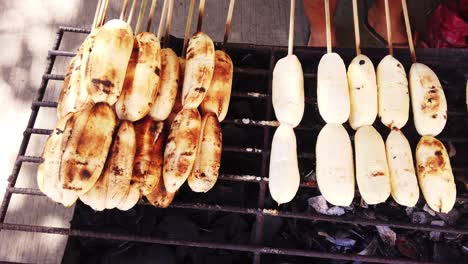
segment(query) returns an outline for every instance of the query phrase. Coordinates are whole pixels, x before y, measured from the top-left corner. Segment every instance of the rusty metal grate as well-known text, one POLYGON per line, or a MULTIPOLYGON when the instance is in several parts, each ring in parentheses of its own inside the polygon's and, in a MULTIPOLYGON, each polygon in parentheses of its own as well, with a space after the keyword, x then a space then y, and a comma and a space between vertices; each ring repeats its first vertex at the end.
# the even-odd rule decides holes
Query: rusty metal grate
MULTIPOLYGON (((4 222, 12 194, 44 196, 38 189, 14 187, 23 163, 40 163, 42 158, 35 156, 27 156, 26 151, 32 135, 50 135, 51 129, 34 128, 40 108, 56 108, 57 102, 42 101, 50 80, 62 81, 64 76, 60 74, 53 74, 52 70, 57 57, 73 57, 75 52, 58 50, 65 33, 87 34, 89 30, 78 28, 60 27, 54 44, 47 57, 48 62, 36 97, 31 106, 32 110, 12 172, 0 210, 0 229, 33 232, 58 234, 76 237, 84 237, 109 240, 127 241, 246 252, 253 263, 262 263, 262 256, 273 256, 277 255, 366 262, 387 263, 434 263, 436 260, 414 260, 406 258, 393 258, 381 256, 335 253, 309 249, 289 247, 279 248, 263 244, 263 235, 266 227, 264 221, 265 217, 275 217, 315 223, 326 222, 333 224, 369 226, 386 226, 401 230, 412 230, 424 232, 437 232, 457 234, 464 236, 468 235, 468 227, 465 223, 442 226, 412 223, 406 219, 389 219, 369 218, 353 214, 338 216, 323 215, 307 210, 307 201, 301 201, 307 193, 313 192, 318 193, 316 182, 304 179, 315 168, 315 138, 324 124, 318 113, 315 97, 317 63, 325 50, 310 48, 298 48, 294 51, 303 64, 305 79, 306 109, 302 123, 296 129, 298 144, 300 170, 303 177, 298 195, 294 201, 304 206, 298 209, 285 204, 278 208, 273 204, 267 188, 270 144, 274 130, 278 124, 275 119, 271 101, 272 70, 277 60, 286 55, 286 49, 282 47, 248 45, 249 44, 228 44, 227 51, 232 57, 235 67, 231 105, 245 101, 252 108, 247 117, 242 110, 230 109, 227 118, 223 123, 223 132, 226 126, 242 128, 251 138, 238 143, 230 133, 224 135, 223 157, 220 181, 226 184, 244 183, 251 185, 256 198, 251 203, 237 204, 204 202, 194 198, 179 200, 177 196, 171 207, 182 210, 194 210, 242 214, 254 217, 251 240, 249 244, 242 244, 180 240, 130 234, 39 226, 24 225, 4 222), (238 157, 246 157, 252 161, 248 164, 239 165, 243 160, 238 157)), ((448 102, 449 117, 446 129, 439 137, 445 143, 454 145, 459 153, 451 160, 458 188, 457 206, 461 206, 468 201, 467 187, 468 165, 468 117, 464 97, 466 81, 468 77, 468 50, 443 50, 427 49, 418 51, 418 59, 433 68, 440 78, 445 89, 448 102)), ((410 119, 403 131, 411 143, 413 149, 419 138, 410 119)), ((368 55, 375 64, 388 52, 384 49, 364 49, 364 54, 368 55)), ((409 70, 410 62, 409 52, 405 50, 396 50, 395 55, 409 70)), ((336 49, 347 64, 354 57, 354 51, 350 49, 336 49)), ((384 138, 388 132, 377 120, 374 125, 384 138)), ((180 50, 180 40, 171 39, 172 46, 180 50)), ((353 132, 346 126, 352 138, 353 132)), ((137 206, 149 205, 143 202, 137 206)))

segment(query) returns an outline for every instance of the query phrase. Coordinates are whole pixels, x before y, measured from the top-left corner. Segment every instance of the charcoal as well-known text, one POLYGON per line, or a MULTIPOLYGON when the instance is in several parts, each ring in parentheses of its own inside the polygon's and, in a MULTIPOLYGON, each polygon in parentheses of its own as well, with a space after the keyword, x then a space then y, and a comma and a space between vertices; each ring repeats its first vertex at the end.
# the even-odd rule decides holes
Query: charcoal
POLYGON ((396 238, 396 234, 392 229, 387 226, 376 226, 378 233, 381 239, 384 243, 388 245, 393 246, 395 245, 396 238))
POLYGON ((449 141, 448 146, 448 152, 449 152, 448 154, 450 158, 454 158, 456 156, 457 152, 455 147, 453 143, 451 142, 453 141, 449 141))
POLYGON ((396 246, 399 252, 405 257, 412 259, 418 259, 419 257, 418 251, 419 251, 417 246, 415 242, 407 236, 399 236, 397 240, 396 241, 396 246))
POLYGON ((378 246, 378 242, 377 238, 373 238, 369 244, 362 250, 359 253, 358 251, 358 255, 370 256, 375 254, 376 251, 378 246))
POLYGON ((326 240, 335 245, 341 247, 345 247, 349 248, 353 247, 356 243, 356 240, 348 238, 343 238, 333 237, 328 234, 325 232, 319 232, 318 234, 321 236, 325 237, 326 240))
POLYGON ((457 208, 453 208, 448 214, 436 212, 437 216, 441 219, 446 223, 450 225, 454 225, 458 220, 460 217, 460 213, 458 209, 457 208))
POLYGON ((324 197, 320 195, 321 196, 312 197, 308 199, 308 204, 317 212, 321 214, 339 216, 345 214, 345 210, 341 207, 336 206, 330 207, 328 205, 324 197))
POLYGON ((445 263, 456 263, 457 260, 460 256, 460 251, 453 245, 441 242, 435 242, 433 248, 433 257, 434 261, 445 263))
POLYGON ((436 216, 436 212, 430 208, 426 203, 423 208, 424 211, 428 213, 432 216, 436 216))
MULTIPOLYGON (((439 241, 441 233, 437 231, 431 231, 429 237, 430 235, 430 240, 435 241, 439 241)), ((443 226, 446 224, 442 221, 438 220, 433 220, 435 221, 431 221, 431 225, 439 226, 443 226)))
POLYGON ((416 212, 412 213, 410 217, 411 217, 411 223, 416 224, 426 224, 430 223, 431 219, 431 216, 428 214, 424 212, 416 212))

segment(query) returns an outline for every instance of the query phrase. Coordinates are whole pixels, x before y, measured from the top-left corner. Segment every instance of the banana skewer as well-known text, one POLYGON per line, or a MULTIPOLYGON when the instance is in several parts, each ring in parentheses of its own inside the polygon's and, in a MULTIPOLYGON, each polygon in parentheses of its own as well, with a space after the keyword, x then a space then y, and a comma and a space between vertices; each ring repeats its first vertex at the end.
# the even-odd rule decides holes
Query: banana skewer
POLYGON ((373 63, 367 56, 361 54, 360 45, 359 25, 357 0, 353 0, 353 18, 355 33, 356 50, 357 56, 353 59, 348 67, 347 78, 348 78, 350 102, 350 109, 349 124, 355 130, 364 125, 372 125, 374 122, 377 115, 377 88, 376 75, 373 63))
MULTIPOLYGON (((118 117, 123 120, 136 121, 144 117, 150 112, 151 106, 159 89, 161 70, 161 50, 159 38, 149 31, 138 33, 145 7, 145 0, 142 3, 138 20, 137 26, 135 30, 136 35, 133 44, 133 49, 128 66, 121 94, 115 106, 118 117)), ((152 2, 150 14, 154 14, 155 4, 156 0, 152 2)))
POLYGON ((378 114, 382 123, 391 129, 396 128, 400 129, 407 123, 409 115, 409 100, 408 83, 405 70, 402 64, 397 59, 393 57, 393 52, 391 28, 388 0, 385 0, 385 8, 389 54, 381 60, 377 67, 378 106, 378 114))
POLYGON ((201 31, 203 15, 204 15, 205 0, 201 0, 199 6, 199 13, 197 31, 191 38, 189 41, 187 51, 187 59, 185 63, 185 71, 183 84, 182 103, 184 108, 196 108, 201 104, 210 85, 214 71, 215 57, 215 51, 213 42, 209 36, 201 31))
POLYGON ((317 73, 317 98, 319 113, 326 123, 342 124, 348 120, 350 113, 350 102, 348 86, 348 82, 346 74, 346 68, 344 62, 338 54, 332 52, 330 21, 329 6, 329 1, 325 0, 325 8, 327 31, 326 29, 327 45, 327 53, 323 55, 319 63, 317 73))
POLYGON ((272 142, 269 172, 269 187, 271 196, 278 204, 287 203, 293 199, 299 188, 300 178, 297 158, 296 139, 293 128, 299 124, 302 118, 304 110, 304 88, 302 67, 297 57, 293 53, 293 48, 295 0, 292 0, 290 8, 290 18, 288 48, 288 55, 284 58, 280 59, 275 66, 273 73, 272 100, 276 116, 281 124, 275 132, 272 142))

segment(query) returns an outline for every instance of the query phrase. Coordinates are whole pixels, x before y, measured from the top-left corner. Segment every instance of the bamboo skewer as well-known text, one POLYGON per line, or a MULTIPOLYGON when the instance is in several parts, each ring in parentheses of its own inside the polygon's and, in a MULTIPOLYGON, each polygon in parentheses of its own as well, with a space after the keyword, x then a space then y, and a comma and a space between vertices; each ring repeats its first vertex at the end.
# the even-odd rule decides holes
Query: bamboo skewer
POLYGON ((122 20, 124 20, 124 17, 126 13, 128 5, 129 0, 124 0, 124 3, 123 3, 119 19, 122 20))
POLYGON ((133 0, 129 15, 127 19, 127 24, 131 24, 131 23, 133 19, 134 13, 136 6, 137 0, 133 0))
POLYGON ((157 0, 152 0, 152 4, 151 5, 149 14, 146 28, 146 32, 150 32, 153 19, 155 11, 157 0))
POLYGON ((100 20, 98 25, 101 26, 103 25, 106 17, 108 7, 109 3, 110 0, 104 0, 104 6, 103 13, 100 20))
POLYGON ((167 15, 166 24, 166 28, 164 42, 164 47, 168 47, 169 41, 169 37, 171 29, 173 13, 174 4, 174 0, 169 0, 168 12, 167 15))
POLYGON ((100 13, 102 2, 102 0, 99 0, 97 5, 94 17, 92 24, 92 29, 98 28, 97 27, 97 23, 99 15, 100 17, 100 13))
POLYGON ((406 0, 402 0, 402 5, 405 23, 406 32, 407 32, 408 43, 411 55, 412 62, 415 63, 416 61, 416 57, 414 45, 412 35, 410 22, 408 13, 406 0))
POLYGON ((191 0, 188 13, 185 30, 184 36, 184 40, 183 45, 181 57, 184 59, 185 59, 186 54, 186 50, 188 42, 193 15, 195 0, 191 0))
POLYGON ((329 0, 325 0, 325 9, 326 27, 326 37, 327 49, 327 53, 331 53, 332 52, 331 33, 330 13, 329 6, 329 0))
POLYGON ((352 2, 353 8, 353 20, 354 26, 355 40, 355 44, 356 54, 359 55, 361 54, 360 43, 360 33, 358 15, 358 7, 357 0, 353 0, 352 2))
MULTIPOLYGON (((292 55, 293 51, 294 32, 295 11, 295 0, 291 0, 290 7, 290 18, 289 29, 288 48, 288 55, 292 55)), ((328 0, 327 1, 328 3, 328 0)))
POLYGON ((200 0, 199 7, 198 21, 197 26, 197 32, 200 32, 202 28, 204 12, 205 10, 205 0, 200 0))
POLYGON ((223 50, 225 46, 229 37, 232 20, 234 6, 235 4, 235 0, 231 0, 230 3, 228 11, 228 13, 225 26, 225 30, 223 40, 223 45, 222 43, 223 48, 223 50))
POLYGON ((389 54, 393 56, 393 47, 392 36, 391 23, 389 7, 389 3, 388 0, 384 0, 385 8, 386 25, 387 29, 387 40, 388 44, 389 54))
POLYGON ((146 0, 142 0, 140 7, 140 8, 138 16, 136 25, 134 34, 137 35, 139 32, 143 19, 146 8, 146 0))
POLYGON ((160 41, 162 32, 163 28, 164 24, 165 26, 165 22, 167 11, 167 4, 168 0, 164 0, 163 9, 162 7, 162 12, 159 25, 157 35, 157 37, 160 41))

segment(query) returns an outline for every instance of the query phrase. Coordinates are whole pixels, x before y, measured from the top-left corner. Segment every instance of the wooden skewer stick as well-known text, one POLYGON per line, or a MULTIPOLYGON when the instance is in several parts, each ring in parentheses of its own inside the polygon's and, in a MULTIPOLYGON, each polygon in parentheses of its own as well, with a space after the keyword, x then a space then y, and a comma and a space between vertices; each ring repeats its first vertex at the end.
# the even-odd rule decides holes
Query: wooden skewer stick
POLYGON ((161 37, 162 31, 163 29, 164 24, 165 26, 165 21, 167 13, 167 4, 168 0, 164 0, 164 2, 161 16, 159 25, 157 35, 157 37, 160 41, 161 37))
POLYGON ((92 25, 92 29, 98 28, 97 27, 97 21, 100 14, 102 2, 102 0, 99 0, 97 5, 93 21, 92 25))
POLYGON ((173 13, 174 4, 174 0, 169 0, 168 12, 167 15, 166 24, 166 28, 164 42, 164 47, 168 47, 169 42, 169 38, 171 29, 173 13))
POLYGON ((329 6, 329 0, 325 0, 325 8, 326 26, 326 37, 327 49, 327 53, 331 53, 332 52, 331 33, 330 13, 329 6))
POLYGON ((135 29, 135 34, 136 36, 139 32, 146 8, 146 0, 142 0, 140 7, 140 8, 139 12, 135 29))
POLYGON ((224 36, 223 41, 223 48, 224 48, 226 44, 229 37, 233 13, 235 2, 235 0, 231 0, 230 3, 228 11, 227 19, 226 20, 224 36))
POLYGON ((122 20, 124 20, 124 15, 125 17, 127 9, 129 1, 130 0, 124 0, 124 1, 121 11, 119 19, 122 20))
MULTIPOLYGON (((293 53, 293 49, 294 31, 295 11, 295 0, 291 0, 290 7, 290 18, 289 29, 288 48, 288 55, 292 55, 293 53)), ((328 3, 328 0, 327 1, 328 3)))
POLYGON ((385 8, 386 23, 387 31, 387 39, 388 44, 389 54, 393 56, 393 47, 392 36, 391 23, 389 7, 389 3, 388 0, 384 0, 385 8))
POLYGON ((131 23, 133 19, 135 8, 136 8, 137 0, 133 0, 129 15, 129 17, 127 19, 127 24, 131 24, 131 23))
POLYGON ((191 0, 188 13, 185 30, 184 36, 184 40, 183 45, 181 57, 184 59, 185 59, 186 55, 186 51, 188 42, 193 15, 195 0, 191 0))
POLYGON ((197 32, 200 32, 202 28, 204 12, 205 10, 205 0, 200 0, 199 7, 198 21, 197 26, 197 32))
POLYGON ((405 23, 405 24, 410 52, 413 64, 414 63, 416 62, 416 57, 412 34, 411 29, 410 20, 409 22, 409 17, 408 13, 406 0, 402 0, 402 5, 405 23))
POLYGON ((157 0, 152 0, 152 3, 150 8, 150 12, 148 18, 146 29, 147 32, 150 32, 151 27, 155 11, 157 0))
POLYGON ((355 38, 356 54, 359 55, 361 54, 360 43, 360 33, 358 15, 358 7, 357 0, 353 0, 352 2, 353 8, 353 22, 354 24, 355 38))
POLYGON ((104 23, 106 16, 108 8, 108 7, 110 0, 104 0, 104 6, 103 13, 99 22, 99 25, 97 26, 102 26, 104 23))

